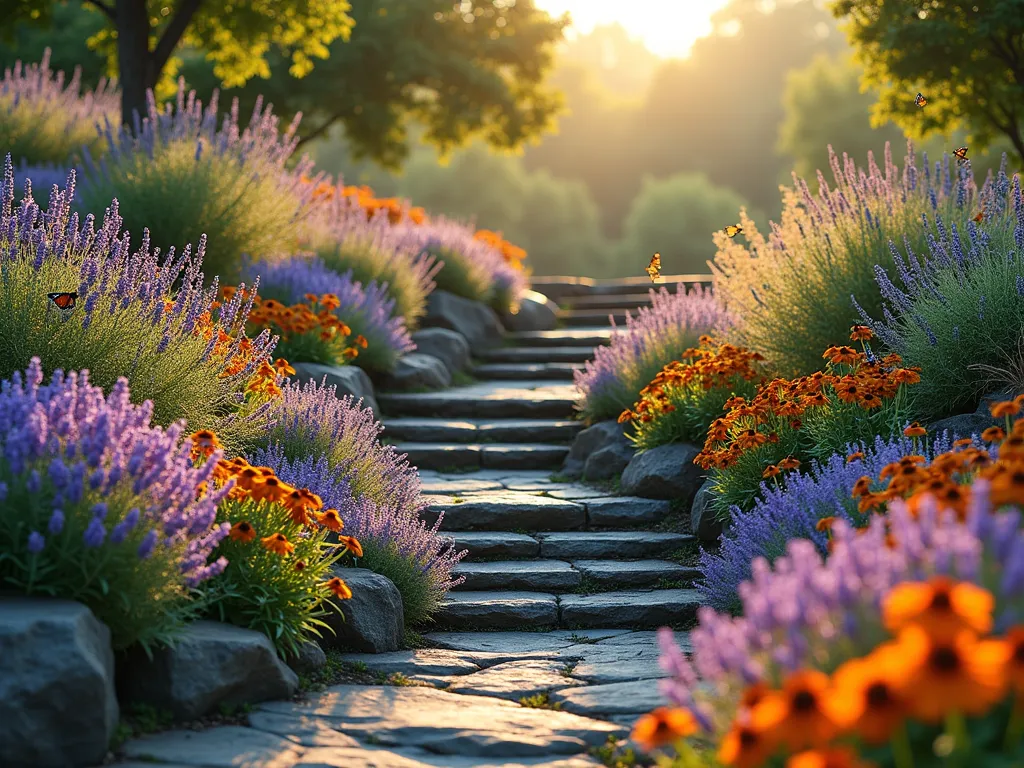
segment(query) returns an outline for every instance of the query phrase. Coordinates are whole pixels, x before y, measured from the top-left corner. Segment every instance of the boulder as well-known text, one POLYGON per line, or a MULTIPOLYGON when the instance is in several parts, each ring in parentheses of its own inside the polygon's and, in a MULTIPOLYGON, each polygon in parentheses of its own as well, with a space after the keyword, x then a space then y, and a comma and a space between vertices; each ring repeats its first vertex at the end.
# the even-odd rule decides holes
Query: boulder
POLYGON ((975 412, 954 415, 937 421, 929 425, 930 430, 938 435, 947 430, 952 438, 968 437, 979 434, 990 426, 1004 426, 1004 419, 996 419, 992 417, 989 408, 992 403, 1012 399, 1022 392, 1015 390, 1003 390, 983 396, 975 412))
POLYGON ((634 456, 635 450, 634 446, 628 442, 614 442, 602 447, 590 454, 585 463, 582 476, 585 481, 608 480, 620 477, 634 456))
POLYGON ((708 480, 701 485, 694 497, 691 509, 691 531, 701 542, 708 543, 717 542, 722 534, 723 530, 723 525, 721 521, 717 520, 714 512, 711 508, 710 503, 713 497, 712 486, 712 481, 708 480))
POLYGON ((393 370, 382 379, 383 388, 392 391, 410 391, 437 390, 449 387, 452 381, 450 372, 443 361, 428 354, 417 352, 399 357, 393 370))
POLYGON ((307 641, 299 646, 297 655, 288 657, 285 661, 293 671, 300 675, 313 673, 323 668, 327 662, 326 654, 317 642, 307 641))
POLYGON ((74 601, 0 597, 0 765, 15 767, 56 768, 99 765, 107 754, 111 738, 119 721, 119 709, 114 687, 114 655, 110 645, 110 631, 83 605, 74 601))
POLYGON ((650 449, 635 455, 622 474, 621 490, 624 494, 650 498, 678 500, 684 507, 689 507, 704 479, 704 471, 692 462, 700 450, 694 446, 683 443, 674 443, 650 449))
POLYGON ((342 646, 361 652, 378 653, 396 651, 402 646, 404 637, 404 613, 401 595, 396 586, 387 578, 368 569, 334 566, 331 572, 344 580, 351 589, 353 596, 347 600, 339 601, 343 614, 332 613, 323 619, 335 632, 324 631, 320 643, 327 648, 342 646))
POLYGON ((519 297, 519 305, 515 312, 509 311, 501 313, 500 319, 505 329, 516 332, 527 331, 539 331, 554 330, 557 324, 558 306, 545 295, 537 292, 528 290, 521 293, 519 297))
MULTIPOLYGON (((573 480, 580 479, 584 474, 589 457, 593 454, 608 446, 626 446, 632 452, 632 445, 625 436, 627 425, 617 423, 614 419, 597 423, 581 431, 576 435, 569 452, 563 464, 561 474, 573 480)), ((599 472, 596 462, 592 471, 599 472)))
POLYGON ((436 327, 423 329, 413 333, 411 337, 417 348, 418 352, 432 356, 444 362, 449 371, 464 370, 470 366, 470 348, 465 336, 458 332, 447 328, 436 327))
POLYGON ((222 705, 240 705, 291 697, 298 689, 298 679, 295 673, 277 657, 274 647, 266 635, 256 631, 212 621, 199 621, 186 626, 172 646, 154 649, 151 659, 140 649, 134 649, 118 660, 117 681, 121 701, 143 704, 172 713, 177 719, 188 720, 204 716, 222 705))
POLYGON ((376 401, 374 387, 368 375, 362 369, 352 365, 340 366, 333 366, 311 363, 292 363, 292 367, 297 371, 292 380, 302 383, 310 380, 329 386, 333 385, 337 387, 337 396, 351 395, 357 400, 362 398, 364 407, 370 408, 375 414, 379 413, 379 407, 376 401))
POLYGON ((421 326, 446 328, 462 334, 466 339, 472 352, 496 346, 501 343, 504 331, 494 311, 483 303, 460 297, 442 290, 435 290, 429 295, 426 315, 421 322, 421 326))

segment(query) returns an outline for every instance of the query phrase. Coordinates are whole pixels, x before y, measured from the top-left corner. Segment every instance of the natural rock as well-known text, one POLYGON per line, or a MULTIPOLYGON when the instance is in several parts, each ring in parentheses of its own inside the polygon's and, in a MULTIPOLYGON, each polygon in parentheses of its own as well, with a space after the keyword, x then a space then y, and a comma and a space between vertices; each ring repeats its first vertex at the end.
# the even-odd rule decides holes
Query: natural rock
POLYGON ((302 753, 301 748, 290 739, 260 730, 238 726, 223 726, 198 731, 184 730, 168 731, 129 741, 122 747, 127 758, 149 763, 170 764, 177 766, 207 766, 211 767, 246 766, 259 766, 263 768, 293 768, 302 753))
POLYGON ((326 655, 320 645, 311 641, 306 641, 299 646, 297 655, 288 657, 286 661, 290 668, 298 674, 310 674, 323 668, 327 662, 326 655))
POLYGON ((993 418, 989 410, 990 404, 1003 400, 1012 399, 1021 392, 1014 390, 1003 390, 985 395, 973 413, 958 414, 936 421, 929 425, 930 430, 938 435, 947 430, 951 439, 980 435, 982 431, 991 426, 1002 426, 1005 420, 993 418))
POLYGON ((528 290, 520 294, 518 310, 514 313, 510 312, 503 312, 500 317, 502 323, 508 331, 537 331, 554 330, 557 324, 558 312, 558 306, 545 295, 537 292, 528 290))
POLYGON ((545 633, 521 631, 493 632, 430 632, 424 637, 438 647, 447 649, 472 652, 524 654, 546 651, 561 651, 581 642, 592 643, 612 642, 615 638, 622 638, 638 634, 624 629, 579 629, 577 630, 555 630, 545 633))
POLYGON ((421 519, 432 525, 444 511, 444 524, 455 530, 494 530, 505 531, 521 529, 526 530, 570 530, 583 528, 586 518, 585 507, 581 504, 523 492, 497 491, 461 495, 460 500, 432 497, 433 503, 421 512, 421 519))
POLYGON ((399 356, 392 371, 385 376, 382 383, 384 388, 393 391, 426 390, 435 390, 447 388, 452 382, 450 371, 441 360, 431 355, 419 352, 399 356))
POLYGON ((574 685, 577 682, 566 676, 566 663, 552 660, 524 660, 500 664, 462 677, 452 683, 447 690, 456 693, 489 696, 516 701, 522 698, 574 685))
POLYGON ((695 495, 691 508, 691 530, 702 542, 709 543, 717 542, 723 531, 723 523, 717 519, 711 506, 711 502, 713 498, 712 481, 708 480, 700 487, 695 495))
POLYGON ((700 604, 699 592, 691 589, 667 589, 647 591, 626 591, 588 595, 566 594, 560 597, 560 620, 563 625, 639 628, 678 624, 693 619, 700 604))
POLYGON ((454 591, 447 595, 435 617, 437 624, 456 629, 503 629, 520 626, 547 627, 556 625, 558 620, 558 607, 555 595, 535 592, 503 591, 454 591))
POLYGON ((638 587, 650 587, 665 582, 690 582, 699 577, 699 571, 670 561, 660 560, 635 560, 629 561, 607 560, 577 560, 572 563, 573 567, 581 573, 583 577, 606 588, 627 589, 638 587))
POLYGON ((465 370, 470 365, 470 348, 466 337, 454 330, 447 328, 436 327, 422 329, 413 333, 411 337, 417 348, 417 352, 433 356, 443 361, 450 371, 465 370))
POLYGON ((637 680, 637 681, 566 688, 551 694, 551 701, 561 704, 564 710, 588 716, 629 715, 644 713, 664 704, 658 687, 649 680, 637 680))
POLYGON ((297 371, 291 380, 301 383, 310 380, 330 386, 336 386, 339 398, 349 394, 356 400, 362 399, 364 407, 370 408, 375 414, 380 412, 372 382, 367 374, 360 368, 353 365, 333 366, 311 363, 292 363, 292 367, 297 371))
MULTIPOLYGON (((632 447, 625 435, 626 425, 617 423, 614 419, 597 423, 590 427, 579 432, 573 442, 568 455, 564 462, 561 474, 573 480, 582 478, 587 467, 587 461, 591 455, 609 446, 626 446, 632 453, 632 447)), ((596 463, 590 470, 599 473, 599 468, 596 463)))
POLYGON ((685 508, 691 505, 698 489, 704 480, 704 471, 692 462, 700 450, 689 444, 676 443, 652 448, 634 456, 622 475, 621 488, 623 493, 642 497, 675 500, 685 508))
POLYGON ((590 531, 567 533, 540 533, 536 536, 541 542, 540 553, 542 557, 568 560, 613 558, 636 559, 669 554, 695 541, 695 537, 685 534, 641 531, 631 532, 609 531, 590 531))
POLYGON ((600 527, 645 525, 659 522, 670 513, 670 504, 667 500, 635 497, 608 497, 602 498, 585 499, 583 502, 586 507, 588 525, 600 527))
POLYGON ((218 706, 250 704, 293 695, 299 685, 296 674, 279 660, 269 639, 260 632, 211 621, 198 621, 187 626, 171 647, 155 648, 151 659, 138 648, 119 659, 117 674, 118 692, 122 701, 147 705, 169 712, 180 720, 195 719, 215 710, 218 706))
POLYGON ((540 546, 539 542, 534 538, 525 534, 485 531, 458 531, 447 534, 454 542, 456 551, 468 550, 468 557, 475 559, 482 557, 497 557, 512 558, 535 557, 539 554, 540 546))
POLYGON ((348 584, 353 594, 351 598, 339 602, 344 616, 332 613, 324 620, 335 632, 325 631, 320 643, 327 648, 345 646, 361 652, 378 653, 398 650, 402 644, 404 633, 404 613, 401 595, 395 585, 386 577, 366 569, 334 566, 331 573, 341 578, 348 584))
POLYGON ((464 562, 455 567, 453 575, 466 577, 466 581, 458 588, 464 590, 518 590, 555 593, 569 591, 579 586, 581 580, 580 573, 573 569, 567 562, 556 560, 529 560, 524 561, 464 562))
POLYGON ((457 331, 465 337, 472 352, 492 347, 500 343, 504 335, 504 331, 497 317, 491 308, 482 303, 460 297, 442 290, 435 290, 430 294, 427 304, 427 312, 422 321, 423 327, 439 327, 457 331))
POLYGON ((0 766, 43 768, 98 765, 104 757, 119 719, 119 710, 114 688, 114 657, 110 644, 110 631, 83 605, 76 602, 52 599, 2 598, 0 602, 0 766))
POLYGON ((632 444, 616 442, 609 445, 605 445, 594 452, 587 458, 583 472, 583 479, 589 481, 609 480, 615 478, 619 478, 634 456, 635 450, 632 444))

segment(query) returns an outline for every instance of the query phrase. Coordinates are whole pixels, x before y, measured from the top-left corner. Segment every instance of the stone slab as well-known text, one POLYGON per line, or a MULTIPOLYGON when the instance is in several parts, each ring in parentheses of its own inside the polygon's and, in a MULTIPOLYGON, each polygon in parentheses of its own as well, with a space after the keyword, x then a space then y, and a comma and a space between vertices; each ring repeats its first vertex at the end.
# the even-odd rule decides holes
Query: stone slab
POLYGON ((406 455, 410 464, 417 468, 421 468, 437 470, 475 468, 480 466, 481 458, 481 446, 474 444, 401 442, 394 445, 395 451, 406 455))
POLYGON ((610 560, 578 560, 573 562, 573 567, 581 573, 584 578, 603 587, 617 587, 621 588, 654 586, 662 580, 676 582, 691 582, 701 576, 698 569, 663 560, 614 561, 610 560))
POLYGON ((560 467, 569 450, 569 446, 545 443, 511 443, 489 444, 485 443, 480 445, 480 464, 482 468, 505 469, 549 469, 553 471, 560 467))
POLYGON ((438 755, 418 748, 392 748, 360 746, 353 748, 312 749, 296 764, 296 768, 598 768, 604 764, 584 755, 561 758, 517 758, 438 755))
POLYGON ((588 525, 601 527, 646 525, 660 522, 670 513, 670 505, 669 501, 626 496, 620 497, 587 499, 585 505, 587 509, 588 525))
POLYGON ((468 659, 465 653, 442 649, 417 649, 375 654, 355 653, 344 654, 339 657, 344 662, 363 665, 371 672, 389 675, 399 673, 407 676, 418 675, 442 676, 471 674, 480 670, 480 665, 468 659))
POLYGON ((460 562, 454 569, 453 576, 465 576, 465 582, 456 589, 463 590, 492 590, 496 589, 519 590, 553 593, 575 589, 581 582, 581 575, 568 562, 556 560, 529 560, 524 561, 460 562))
POLYGON ((293 768, 299 760, 302 751, 296 743, 279 735, 241 726, 222 726, 200 731, 172 730, 127 741, 122 748, 127 758, 145 762, 173 763, 201 768, 235 768, 239 766, 258 766, 262 768, 293 768))
POLYGON ((434 617, 438 625, 458 629, 480 628, 497 629, 526 626, 540 628, 556 626, 558 621, 558 606, 554 595, 535 592, 502 591, 496 592, 467 591, 448 593, 434 617))
POLYGON ((559 329, 548 331, 537 331, 510 333, 505 337, 513 343, 534 347, 554 346, 558 347, 575 346, 592 347, 609 344, 611 337, 617 332, 610 328, 600 330, 586 329, 559 329))
POLYGON ((546 692, 579 684, 565 674, 566 662, 550 660, 528 660, 504 663, 460 678, 452 683, 448 690, 457 693, 495 697, 514 701, 546 692))
POLYGON ((573 381, 575 371, 582 369, 584 363, 574 363, 487 363, 475 366, 472 370, 472 374, 478 379, 493 380, 556 380, 573 381))
POLYGON ((699 593, 692 589, 667 589, 663 590, 610 592, 590 595, 569 594, 560 596, 560 620, 563 625, 594 626, 615 626, 637 628, 649 628, 692 621, 701 603, 699 593))
POLYGON ((506 631, 502 632, 432 632, 424 635, 425 639, 438 647, 461 651, 518 654, 545 651, 561 651, 579 643, 581 638, 591 641, 595 644, 634 634, 628 630, 615 628, 595 628, 572 631, 566 630, 555 630, 547 632, 506 631))
POLYGON ((615 715, 640 715, 665 704, 656 684, 647 679, 637 681, 575 687, 562 689, 551 694, 551 701, 560 703, 565 711, 596 717, 615 715))
POLYGON ((477 425, 469 420, 452 420, 410 417, 390 419, 384 422, 383 438, 393 440, 427 442, 461 442, 472 443, 477 441, 477 425))
POLYGON ((694 540, 693 536, 686 534, 651 532, 589 532, 538 533, 537 537, 541 542, 541 557, 572 560, 585 559, 616 558, 620 559, 656 557, 674 552, 694 540))
POLYGON ((477 356, 483 361, 489 363, 560 363, 573 362, 582 363, 592 359, 594 355, 594 347, 568 346, 560 347, 550 346, 548 347, 497 347, 479 352, 477 356))
POLYGON ((390 416, 430 416, 448 418, 546 418, 565 419, 572 415, 576 394, 574 385, 546 382, 509 382, 493 381, 451 388, 442 392, 383 394, 378 397, 381 408, 390 416))
POLYGON ((567 487, 554 490, 550 492, 551 497, 568 500, 601 499, 607 497, 607 491, 580 485, 568 485, 567 487))
POLYGON ((569 442, 582 427, 582 422, 570 420, 510 419, 479 422, 477 426, 477 439, 482 442, 537 443, 569 442))
POLYGON ((476 479, 463 479, 449 478, 428 479, 424 480, 421 472, 421 493, 425 495, 450 495, 471 492, 476 492, 494 490, 503 490, 501 482, 476 479))
POLYGON ((538 539, 525 534, 493 531, 458 531, 445 534, 455 542, 456 551, 468 550, 467 558, 496 557, 512 558, 535 557, 539 556, 540 546, 538 539))
POLYGON ((660 668, 657 656, 649 656, 640 658, 609 661, 593 661, 585 660, 578 663, 572 670, 572 677, 590 684, 604 684, 642 680, 653 680, 669 676, 660 668))
POLYGON ((434 523, 442 510, 445 514, 443 524, 443 531, 476 530, 537 530, 560 531, 582 528, 586 519, 584 506, 570 502, 526 493, 504 491, 467 494, 460 496, 457 504, 454 499, 438 499, 420 514, 429 526, 434 523))

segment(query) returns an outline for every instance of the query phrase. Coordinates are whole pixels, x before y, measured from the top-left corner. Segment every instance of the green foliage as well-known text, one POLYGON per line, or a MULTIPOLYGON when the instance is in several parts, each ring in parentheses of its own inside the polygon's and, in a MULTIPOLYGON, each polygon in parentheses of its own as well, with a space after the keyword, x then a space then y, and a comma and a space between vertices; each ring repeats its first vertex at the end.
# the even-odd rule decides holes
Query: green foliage
POLYGON ((200 584, 208 614, 219 620, 261 632, 271 640, 281 657, 297 655, 299 646, 311 636, 320 637, 322 628, 331 631, 322 618, 339 609, 323 586, 330 576, 330 567, 344 554, 344 549, 326 541, 330 531, 323 527, 311 528, 297 524, 284 505, 248 499, 228 499, 218 507, 217 522, 233 525, 245 521, 254 529, 254 538, 248 542, 226 537, 213 553, 213 558, 226 557, 229 563, 223 573, 200 584), (262 545, 262 539, 277 533, 283 534, 295 549, 289 554, 279 554, 262 545))
POLYGON ((970 129, 970 142, 979 150, 990 145, 996 136, 1003 135, 1011 141, 1019 158, 1024 159, 1024 136, 1017 107, 1024 99, 1024 61, 1021 57, 1020 38, 1024 31, 1024 16, 1019 0, 944 2, 925 6, 915 0, 832 0, 831 9, 836 18, 846 17, 845 32, 865 68, 863 84, 878 88, 880 97, 871 114, 875 125, 891 120, 918 139, 937 133, 947 134, 958 128, 970 129), (922 109, 914 105, 914 95, 920 90, 930 102, 922 109))
POLYGON ((714 257, 716 248, 711 236, 713 232, 737 222, 740 209, 747 207, 747 202, 731 190, 715 186, 704 174, 684 173, 664 179, 645 178, 641 189, 632 204, 624 224, 623 257, 637 264, 637 273, 654 252, 660 252, 664 274, 706 274, 708 260, 714 257))
POLYGON ((429 579, 424 577, 422 565, 400 551, 397 544, 393 541, 378 540, 365 537, 360 540, 364 555, 353 565, 368 569, 387 578, 394 583, 402 599, 404 620, 407 626, 419 626, 428 621, 432 615, 436 613, 444 596, 429 579))
POLYGON ((439 247, 430 249, 431 254, 436 257, 441 266, 435 277, 436 290, 443 290, 465 298, 488 303, 498 301, 493 278, 484 266, 468 258, 456 249, 439 247))
MULTIPOLYGON (((49 25, 43 26, 24 20, 18 21, 4 13, 0 38, 0 71, 13 67, 16 61, 31 62, 40 61, 48 48, 51 52, 50 61, 53 70, 71 73, 80 68, 83 88, 92 89, 107 75, 107 62, 105 57, 89 48, 86 41, 102 29, 105 23, 104 17, 86 4, 77 2, 51 2, 49 25)), ((7 12, 7 6, 0 0, 0 8, 7 12)))

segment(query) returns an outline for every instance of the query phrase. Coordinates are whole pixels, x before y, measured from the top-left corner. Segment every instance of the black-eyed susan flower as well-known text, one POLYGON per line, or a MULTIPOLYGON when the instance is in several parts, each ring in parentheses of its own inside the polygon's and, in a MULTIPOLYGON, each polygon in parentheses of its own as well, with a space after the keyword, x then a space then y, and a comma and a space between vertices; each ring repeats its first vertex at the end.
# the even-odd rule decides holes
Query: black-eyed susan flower
POLYGON ((328 509, 316 514, 316 518, 319 523, 330 530, 335 532, 339 532, 343 529, 344 525, 337 509, 328 509))
POLYGON ((845 729, 850 729, 870 744, 880 744, 889 740, 895 730, 901 726, 907 716, 907 708, 902 692, 912 671, 898 655, 898 647, 889 642, 879 647, 867 657, 848 661, 837 669, 832 678, 833 688, 830 694, 834 709, 845 729))
POLYGON ((651 750, 675 743, 698 732, 699 727, 695 718, 689 709, 675 707, 660 707, 641 717, 636 721, 630 737, 646 750, 651 750))
POLYGON ((363 556, 363 551, 360 542, 355 537, 349 536, 339 536, 339 544, 355 557, 359 558, 363 556))
POLYGON ((914 421, 906 427, 903 431, 904 436, 913 438, 918 437, 922 437, 927 434, 927 430, 916 421, 914 421))
POLYGON ((345 581, 338 577, 331 577, 324 585, 334 596, 340 599, 348 599, 352 597, 352 593, 345 581))
POLYGON ((994 598, 990 592, 967 582, 956 582, 946 576, 937 576, 926 582, 909 582, 895 586, 883 600, 882 607, 883 622, 888 630, 895 633, 910 625, 920 626, 931 638, 946 639, 956 636, 963 629, 979 635, 988 634, 993 625, 994 598))
POLYGON ((232 525, 228 536, 233 540, 243 543, 248 543, 254 540, 257 534, 255 529, 248 521, 242 520, 232 525))
POLYGON ((775 737, 792 751, 824 747, 840 732, 841 722, 834 711, 829 696, 829 677, 822 672, 808 669, 794 672, 784 682, 781 690, 769 693, 751 710, 751 722, 755 729, 762 732, 771 731, 775 737))
POLYGON ((294 550, 294 546, 283 533, 278 532, 267 537, 261 539, 262 546, 269 551, 282 556, 292 553, 294 550))

